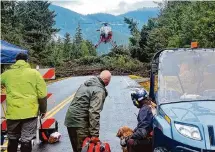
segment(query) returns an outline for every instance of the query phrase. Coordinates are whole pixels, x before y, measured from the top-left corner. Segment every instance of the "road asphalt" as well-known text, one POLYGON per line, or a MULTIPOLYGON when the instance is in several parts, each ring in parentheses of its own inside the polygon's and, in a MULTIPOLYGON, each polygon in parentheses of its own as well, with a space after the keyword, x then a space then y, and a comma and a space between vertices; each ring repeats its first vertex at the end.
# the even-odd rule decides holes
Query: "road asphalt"
MULTIPOLYGON (((118 137, 116 137, 116 133, 120 127, 125 125, 135 129, 137 122, 136 114, 138 113, 138 109, 133 106, 130 96, 130 91, 136 87, 140 87, 138 83, 125 76, 112 76, 111 82, 107 88, 108 92, 108 97, 106 98, 103 110, 101 113, 100 132, 100 140, 104 142, 104 141, 109 143, 111 147, 111 152, 121 152, 121 148, 118 137)), ((73 77, 48 85, 48 92, 53 93, 54 103, 53 101, 48 104, 48 111, 49 111, 58 105, 67 98, 74 94, 80 85, 85 81, 91 77, 89 76, 80 77, 73 77)), ((72 151, 72 149, 68 135, 66 127, 64 125, 64 121, 66 112, 70 103, 71 102, 67 102, 63 107, 56 109, 56 113, 53 117, 58 121, 59 125, 59 131, 62 135, 60 142, 53 144, 43 144, 35 145, 33 149, 34 152, 65 152, 72 151)))

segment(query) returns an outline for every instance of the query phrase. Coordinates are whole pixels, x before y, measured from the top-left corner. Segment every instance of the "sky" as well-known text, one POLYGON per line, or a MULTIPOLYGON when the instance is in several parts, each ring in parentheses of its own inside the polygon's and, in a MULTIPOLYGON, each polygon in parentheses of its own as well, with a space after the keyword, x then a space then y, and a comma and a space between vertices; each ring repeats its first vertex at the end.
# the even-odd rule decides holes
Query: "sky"
POLYGON ((52 0, 51 3, 71 10, 81 14, 85 14, 103 13, 107 13, 115 15, 123 14, 124 13, 145 7, 155 7, 157 6, 155 2, 153 1, 160 2, 163 0, 156 0, 152 1, 148 0, 68 0, 54 1, 52 0))

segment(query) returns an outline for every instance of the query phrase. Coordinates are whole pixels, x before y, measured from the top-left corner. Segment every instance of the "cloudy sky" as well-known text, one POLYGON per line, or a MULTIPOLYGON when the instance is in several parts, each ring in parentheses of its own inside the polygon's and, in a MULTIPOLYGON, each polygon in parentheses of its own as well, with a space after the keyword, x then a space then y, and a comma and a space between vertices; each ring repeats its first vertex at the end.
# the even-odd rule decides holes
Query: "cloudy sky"
POLYGON ((100 12, 114 14, 112 15, 117 15, 122 14, 126 12, 138 9, 144 7, 153 7, 157 6, 154 2, 154 1, 158 2, 159 1, 160 2, 161 0, 156 0, 152 1, 148 0, 62 0, 60 1, 50 1, 54 4, 62 7, 67 8, 76 12, 83 14, 91 14, 100 12))

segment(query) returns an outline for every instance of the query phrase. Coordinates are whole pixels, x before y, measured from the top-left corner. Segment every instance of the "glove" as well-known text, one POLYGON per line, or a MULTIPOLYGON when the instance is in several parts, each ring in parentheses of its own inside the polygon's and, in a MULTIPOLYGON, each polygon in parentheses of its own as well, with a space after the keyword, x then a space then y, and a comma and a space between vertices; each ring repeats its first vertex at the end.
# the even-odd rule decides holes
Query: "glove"
POLYGON ((127 142, 129 146, 135 145, 134 144, 134 139, 129 139, 127 142))
POLYGON ((100 139, 97 137, 91 137, 91 142, 94 143, 100 142, 100 139))
POLYGON ((46 115, 46 113, 41 113, 40 116, 42 120, 46 115))

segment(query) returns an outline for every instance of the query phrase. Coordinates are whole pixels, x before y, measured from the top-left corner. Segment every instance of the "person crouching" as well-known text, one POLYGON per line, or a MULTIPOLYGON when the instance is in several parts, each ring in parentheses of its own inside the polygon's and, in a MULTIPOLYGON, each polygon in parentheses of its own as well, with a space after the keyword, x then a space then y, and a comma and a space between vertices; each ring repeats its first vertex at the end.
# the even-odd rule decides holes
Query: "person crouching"
POLYGON ((151 132, 152 130, 152 126, 153 114, 150 105, 151 101, 149 99, 147 92, 143 89, 139 89, 132 93, 131 96, 132 100, 134 105, 138 108, 140 109, 137 118, 138 122, 137 126, 134 130, 134 133, 130 136, 120 141, 122 147, 123 146, 127 146, 129 152, 137 152, 141 151, 142 147, 147 147, 148 144, 149 146, 151 141, 147 138, 151 132))

